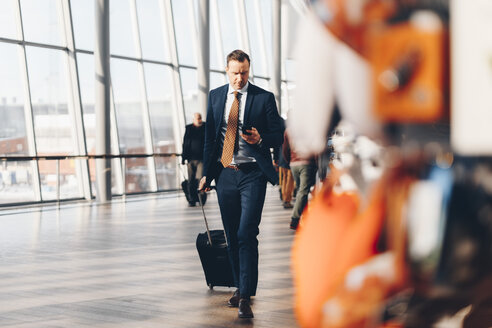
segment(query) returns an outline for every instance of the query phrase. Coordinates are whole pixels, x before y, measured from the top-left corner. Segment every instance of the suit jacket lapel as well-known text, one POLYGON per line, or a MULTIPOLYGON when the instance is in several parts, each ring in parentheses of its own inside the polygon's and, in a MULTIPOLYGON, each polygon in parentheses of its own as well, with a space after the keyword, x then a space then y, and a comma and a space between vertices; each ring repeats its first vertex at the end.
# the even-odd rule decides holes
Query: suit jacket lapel
POLYGON ((216 129, 216 133, 220 132, 224 114, 224 110, 227 98, 228 84, 224 86, 223 86, 218 95, 219 98, 217 103, 217 107, 215 110, 216 115, 215 118, 216 129))
POLYGON ((245 106, 244 113, 243 124, 247 126, 251 125, 249 120, 251 108, 251 106, 255 93, 255 87, 254 85, 250 83, 248 87, 248 93, 245 106))

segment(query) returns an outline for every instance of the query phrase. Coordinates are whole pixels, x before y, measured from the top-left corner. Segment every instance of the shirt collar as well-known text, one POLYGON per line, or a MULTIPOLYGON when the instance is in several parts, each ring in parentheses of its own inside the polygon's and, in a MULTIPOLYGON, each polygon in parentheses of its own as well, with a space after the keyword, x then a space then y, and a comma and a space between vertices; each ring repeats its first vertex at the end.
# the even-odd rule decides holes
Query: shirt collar
MULTIPOLYGON (((248 92, 247 91, 249 86, 249 80, 244 87, 238 90, 237 90, 240 94, 244 94, 248 92)), ((229 83, 228 92, 228 94, 232 94, 235 91, 229 83)))

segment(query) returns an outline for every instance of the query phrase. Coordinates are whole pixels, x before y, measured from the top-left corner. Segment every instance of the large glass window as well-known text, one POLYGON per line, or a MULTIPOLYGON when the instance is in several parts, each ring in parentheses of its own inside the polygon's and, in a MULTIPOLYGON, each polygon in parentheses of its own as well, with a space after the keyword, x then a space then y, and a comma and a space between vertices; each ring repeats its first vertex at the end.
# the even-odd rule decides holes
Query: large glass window
POLYGON ((177 0, 172 0, 172 7, 175 29, 179 64, 195 66, 197 62, 196 57, 196 50, 193 43, 194 37, 198 33, 192 29, 193 24, 190 24, 192 18, 191 11, 193 9, 188 6, 189 1, 177 0))
POLYGON ((295 91, 296 86, 295 83, 291 82, 290 82, 286 83, 285 91, 286 93, 286 99, 287 105, 283 105, 282 112, 283 115, 287 116, 288 111, 292 108, 293 103, 293 99, 295 91))
MULTIPOLYGON (((127 154, 135 153, 140 154, 145 153, 145 146, 142 108, 142 95, 139 83, 138 67, 138 63, 126 60, 112 59, 111 64, 112 83, 116 113, 116 122, 118 130, 120 153, 127 154)), ((126 191, 130 193, 149 190, 147 158, 130 158, 125 161, 126 165, 126 175, 125 179, 126 191)))
POLYGON ((185 115, 186 123, 188 124, 192 123, 194 113, 199 111, 197 94, 198 96, 198 87, 197 72, 195 69, 181 68, 180 71, 182 89, 183 99, 185 110, 185 115))
MULTIPOLYGON (((27 45, 0 41, 0 156, 37 154, 43 156, 78 154, 77 138, 85 136, 88 155, 96 154, 95 68, 93 51, 95 42, 95 0, 0 0, 0 39, 20 39, 21 21, 27 45), (70 57, 64 48, 72 32, 64 22, 64 7, 69 2, 75 40, 78 89, 74 89, 69 69, 70 57), (70 105, 81 96, 84 135, 77 136, 76 122, 78 106, 70 105), (32 128, 34 133, 34 145, 30 139, 32 128), (19 9, 22 20, 18 21, 19 9), (27 76, 24 69, 27 62, 27 76)), ((201 49, 197 49, 198 0, 110 0, 110 31, 112 103, 111 122, 111 152, 127 154, 148 152, 145 137, 151 133, 154 153, 176 153, 176 125, 180 120, 177 116, 176 106, 183 99, 185 123, 192 123, 193 113, 203 111, 198 102, 197 58, 201 49), (165 18, 172 14, 176 39, 179 68, 168 67, 172 57, 165 18), (174 72, 178 68, 182 94, 176 95, 174 72), (137 55, 139 40, 143 59, 157 63, 133 61, 137 55), (145 131, 144 119, 149 109, 151 131, 145 131), (146 75, 143 82, 141 67, 146 75), (163 12, 171 8, 172 13, 163 12), (170 1, 170 8, 164 5, 170 1)), ((236 49, 244 49, 248 45, 255 75, 254 83, 268 90, 272 48, 272 0, 244 0, 249 45, 241 44, 239 2, 228 0, 211 0, 210 5, 210 64, 214 72, 210 72, 210 88, 214 89, 228 82, 224 71, 226 55, 236 49)), ((38 200, 37 185, 41 183, 41 201, 82 197, 82 177, 87 177, 74 160, 43 160, 35 161, 2 162, 0 169, 0 204, 38 200)), ((150 173, 147 158, 112 159, 112 194, 150 191, 150 173)), ((155 157, 158 190, 174 189, 179 186, 180 173, 176 157, 155 157)), ((284 115, 288 109, 295 79, 292 72, 292 61, 287 60, 284 64, 281 101, 284 115)), ((89 160, 90 181, 95 192, 95 171, 94 160, 89 160)))
MULTIPOLYGON (((172 83, 171 68, 167 66, 150 64, 144 64, 145 72, 149 111, 150 113, 154 152, 159 153, 172 153, 176 152, 176 147, 174 139, 173 118, 173 90, 172 83)), ((155 161, 157 174, 158 190, 173 189, 177 188, 176 174, 177 175, 176 161, 174 157, 156 157, 155 161)))
MULTIPOLYGON (((273 50, 272 45, 273 45, 272 16, 272 2, 269 0, 262 0, 258 1, 260 5, 261 17, 263 21, 265 43, 266 49, 266 54, 272 54, 273 50)), ((267 56, 267 61, 266 65, 269 67, 271 64, 271 56, 267 56)))
POLYGON ((61 15, 61 4, 59 0, 45 0, 41 1, 37 0, 21 0, 21 9, 23 20, 24 34, 25 40, 34 42, 43 43, 61 46, 65 46, 65 38, 60 19, 61 15))
POLYGON ((141 94, 141 90, 138 82, 139 80, 137 67, 137 63, 132 61, 112 59, 111 64, 112 83, 114 95, 114 99, 116 111, 116 122, 118 127, 118 131, 121 153, 143 153, 145 148, 144 141, 141 94))
MULTIPOLYGON (((75 153, 74 136, 74 122, 68 108, 68 83, 66 65, 66 54, 62 51, 33 47, 26 47, 31 95, 37 151, 39 155, 47 155, 64 154, 71 155, 75 153)), ((61 160, 59 170, 55 160, 41 160, 39 164, 43 200, 57 199, 57 184, 60 184, 60 197, 66 198, 80 197, 78 181, 75 174, 75 166, 72 160, 61 160)))
POLYGON ((79 78, 79 85, 81 94, 83 118, 84 120, 84 126, 86 141, 86 146, 88 154, 95 154, 95 81, 94 56, 81 53, 77 53, 77 58, 79 78))
POLYGON ((251 51, 252 68, 255 75, 265 76, 264 77, 268 76, 267 63, 264 62, 264 58, 262 54, 262 50, 264 46, 261 43, 262 40, 259 28, 261 17, 256 16, 255 1, 257 0, 246 0, 245 2, 247 21, 251 51))
POLYGON ((0 43, 0 52, 1 54, 0 67, 0 141, 1 139, 0 153, 5 154, 28 154, 24 109, 24 98, 20 67, 21 59, 19 58, 18 45, 4 44, 0 43))
MULTIPOLYGON (((92 155, 96 154, 96 134, 95 125, 96 121, 95 106, 95 83, 94 56, 81 53, 77 53, 77 58, 79 78, 79 85, 81 94, 82 110, 86 143, 86 147, 88 154, 92 155)), ((97 191, 96 184, 96 177, 95 160, 89 160, 89 166, 90 180, 92 185, 91 189, 93 193, 97 191)))
POLYGON ((234 7, 234 2, 229 0, 217 0, 219 12, 220 25, 221 29, 224 51, 226 55, 232 51, 236 49, 241 49, 240 38, 239 40, 238 23, 236 17, 236 11, 234 7))
POLYGON ((167 46, 168 42, 167 37, 163 32, 163 22, 161 20, 161 12, 158 0, 139 0, 137 3, 137 8, 141 41, 142 51, 143 56, 145 59, 149 59, 168 62, 170 61, 170 54, 167 46))
POLYGON ((9 161, 10 162, 2 162, 0 170, 0 204, 23 202, 35 201, 34 186, 33 182, 36 177, 34 177, 31 163, 26 161, 13 162, 9 161))
POLYGON ((15 9, 15 4, 16 0, 2 0, 0 3, 0 37, 10 38, 17 39, 17 35, 16 20, 17 13, 15 9))
MULTIPOLYGON (((20 69, 20 59, 17 45, 7 44, 0 43, 0 52, 2 55, 0 62, 0 87, 0 156, 18 155, 28 155, 29 153, 25 122, 23 88, 21 79, 22 75, 20 69)), ((0 203, 4 203, 33 201, 35 198, 33 184, 33 174, 32 167, 30 162, 12 162, 2 162, 0 168, 0 203)))
POLYGON ((94 5, 95 1, 89 0, 71 0, 71 9, 75 40, 76 49, 94 50, 95 19, 95 9, 94 5))
POLYGON ((223 70, 225 66, 225 58, 223 54, 219 53, 222 46, 216 36, 218 31, 215 22, 218 22, 218 18, 215 10, 211 8, 209 12, 210 16, 210 29, 209 27, 210 35, 210 68, 218 70, 223 70))
POLYGON ((171 68, 163 65, 144 64, 145 71, 148 105, 150 114, 154 149, 155 152, 175 152, 173 121, 173 90, 172 83, 171 68))
POLYGON ((266 90, 271 91, 269 84, 269 81, 267 79, 261 78, 256 77, 255 79, 254 77, 254 84, 255 84, 260 87, 266 90))
POLYGON ((223 85, 226 84, 226 78, 224 75, 224 74, 212 72, 210 74, 210 88, 211 90, 223 85))
POLYGON ((296 75, 295 68, 295 61, 291 59, 285 59, 284 62, 285 72, 285 76, 283 76, 283 79, 285 79, 289 81, 295 81, 295 73, 296 75))
POLYGON ((65 53, 61 51, 35 47, 26 47, 29 76, 30 82, 31 98, 33 110, 37 150, 39 154, 45 154, 49 155, 58 154, 74 154, 74 144, 72 135, 74 123, 71 119, 68 109, 67 101, 68 91, 67 87, 68 85, 65 53))
POLYGON ((130 1, 114 0, 110 0, 110 48, 111 54, 120 55, 130 57, 136 57, 135 41, 132 23, 133 21, 131 17, 130 6, 130 1))

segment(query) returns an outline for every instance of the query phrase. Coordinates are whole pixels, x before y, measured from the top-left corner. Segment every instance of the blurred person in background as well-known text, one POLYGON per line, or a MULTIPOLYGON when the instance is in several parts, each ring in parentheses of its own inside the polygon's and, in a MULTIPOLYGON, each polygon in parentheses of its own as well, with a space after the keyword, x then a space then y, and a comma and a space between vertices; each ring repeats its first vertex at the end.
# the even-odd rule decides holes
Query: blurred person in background
POLYGON ((193 117, 193 123, 186 125, 185 133, 183 143, 182 160, 182 164, 187 163, 188 175, 188 179, 187 190, 185 190, 188 196, 187 198, 190 206, 194 206, 198 200, 197 189, 199 180, 202 176, 203 168, 203 152, 205 137, 205 127, 203 123, 201 114, 197 112, 193 117))
POLYGON ((314 186, 316 179, 317 165, 314 157, 304 158, 300 157, 291 145, 289 141, 288 131, 285 131, 284 136, 284 141, 282 149, 282 154, 285 160, 290 166, 297 190, 295 203, 294 204, 290 225, 290 229, 295 230, 297 229, 302 213, 308 202, 309 193, 312 186, 314 186))
MULTIPOLYGON (((289 164, 286 161, 282 153, 282 144, 274 149, 274 167, 278 170, 279 176, 279 186, 280 200, 282 201, 284 209, 290 209, 294 207, 291 202, 295 193, 295 184, 289 164)), ((282 119, 284 123, 285 127, 285 120, 282 119)))

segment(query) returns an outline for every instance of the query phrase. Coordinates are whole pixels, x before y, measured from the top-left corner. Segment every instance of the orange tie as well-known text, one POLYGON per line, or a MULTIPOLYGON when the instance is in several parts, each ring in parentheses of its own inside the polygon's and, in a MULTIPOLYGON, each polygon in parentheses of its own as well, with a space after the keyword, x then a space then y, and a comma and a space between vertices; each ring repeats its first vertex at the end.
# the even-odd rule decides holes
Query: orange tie
POLYGON ((238 124, 239 111, 239 107, 238 92, 234 90, 234 100, 228 117, 228 121, 227 128, 224 140, 222 156, 221 157, 221 162, 224 167, 227 167, 231 163, 235 146, 238 124))

